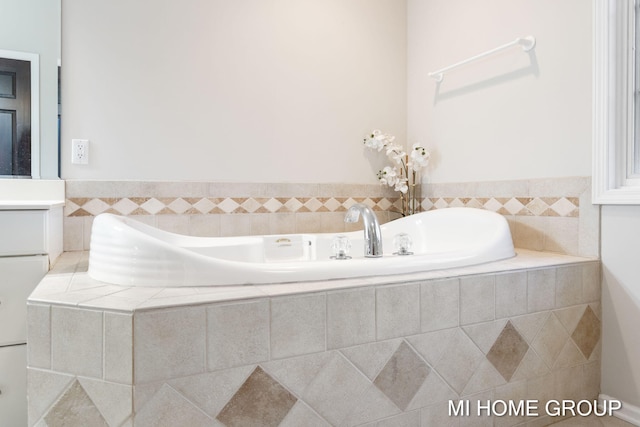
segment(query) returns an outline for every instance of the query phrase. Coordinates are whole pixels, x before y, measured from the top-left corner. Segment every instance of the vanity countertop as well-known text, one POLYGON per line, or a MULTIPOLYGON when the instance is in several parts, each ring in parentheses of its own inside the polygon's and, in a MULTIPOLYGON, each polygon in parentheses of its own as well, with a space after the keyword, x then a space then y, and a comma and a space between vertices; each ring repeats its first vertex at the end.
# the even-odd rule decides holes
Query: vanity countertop
POLYGON ((65 202, 62 200, 0 200, 0 211, 7 210, 47 210, 55 207, 59 207, 64 206, 65 202))
POLYGON ((46 180, 48 179, 0 179, 0 211, 7 210, 46 210, 65 205, 65 181, 58 179, 46 180))

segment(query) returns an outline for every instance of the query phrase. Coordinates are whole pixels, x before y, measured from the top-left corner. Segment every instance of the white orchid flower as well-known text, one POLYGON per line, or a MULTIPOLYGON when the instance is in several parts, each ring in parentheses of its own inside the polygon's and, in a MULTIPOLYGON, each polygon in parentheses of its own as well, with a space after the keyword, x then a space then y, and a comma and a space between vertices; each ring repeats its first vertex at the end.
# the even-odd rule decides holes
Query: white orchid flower
POLYGON ((399 180, 398 175, 398 170, 394 167, 387 166, 382 170, 378 172, 378 176, 379 180, 382 185, 387 185, 392 187, 396 185, 399 180))
POLYGON ((395 184, 394 190, 402 193, 406 193, 408 190, 408 186, 406 180, 398 180, 395 184))
POLYGON ((418 143, 412 145, 412 149, 410 153, 409 167, 413 170, 417 172, 426 167, 428 163, 430 157, 430 153, 423 147, 418 143))
POLYGON ((396 144, 388 144, 386 152, 387 156, 397 164, 401 164, 406 158, 406 154, 400 145, 396 144))

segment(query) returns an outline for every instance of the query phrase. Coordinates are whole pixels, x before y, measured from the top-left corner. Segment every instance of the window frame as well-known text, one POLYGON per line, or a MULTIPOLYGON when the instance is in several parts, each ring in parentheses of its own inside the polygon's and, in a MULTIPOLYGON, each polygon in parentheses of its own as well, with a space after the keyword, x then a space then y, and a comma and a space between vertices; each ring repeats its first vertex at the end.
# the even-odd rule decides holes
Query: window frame
POLYGON ((640 204, 640 169, 637 159, 639 155, 640 145, 636 133, 636 126, 640 126, 634 118, 637 109, 634 94, 637 93, 635 47, 636 36, 635 19, 638 0, 594 0, 593 65, 593 167, 592 200, 594 204, 640 204))

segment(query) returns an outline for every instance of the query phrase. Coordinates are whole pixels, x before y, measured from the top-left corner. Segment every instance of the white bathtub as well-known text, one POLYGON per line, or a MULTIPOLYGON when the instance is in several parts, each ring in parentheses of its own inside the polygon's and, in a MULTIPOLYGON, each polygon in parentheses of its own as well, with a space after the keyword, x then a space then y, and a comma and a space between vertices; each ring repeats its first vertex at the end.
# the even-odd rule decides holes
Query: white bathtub
POLYGON ((343 233, 352 243, 351 260, 331 260, 331 243, 337 233, 209 238, 186 236, 162 231, 131 219, 110 214, 101 214, 95 218, 92 229, 88 275, 95 279, 116 285, 162 287, 239 285, 296 282, 411 273, 479 264, 512 257, 515 253, 508 225, 503 216, 489 211, 470 208, 450 208, 420 213, 381 225, 384 256, 379 258, 364 258, 363 231, 343 233), (412 255, 403 256, 393 255, 393 237, 399 233, 407 233, 413 240, 412 255))

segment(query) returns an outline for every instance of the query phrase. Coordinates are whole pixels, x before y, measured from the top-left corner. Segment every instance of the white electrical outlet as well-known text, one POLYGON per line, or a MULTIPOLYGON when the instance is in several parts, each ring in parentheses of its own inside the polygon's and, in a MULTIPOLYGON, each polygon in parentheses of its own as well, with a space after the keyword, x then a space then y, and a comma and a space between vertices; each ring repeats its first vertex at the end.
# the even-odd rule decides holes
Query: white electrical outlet
POLYGON ((89 160, 89 140, 79 139, 72 139, 72 145, 71 156, 72 154, 71 162, 74 164, 88 164, 89 160))

